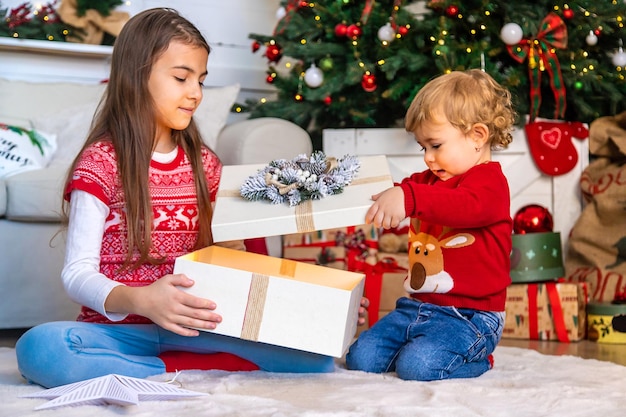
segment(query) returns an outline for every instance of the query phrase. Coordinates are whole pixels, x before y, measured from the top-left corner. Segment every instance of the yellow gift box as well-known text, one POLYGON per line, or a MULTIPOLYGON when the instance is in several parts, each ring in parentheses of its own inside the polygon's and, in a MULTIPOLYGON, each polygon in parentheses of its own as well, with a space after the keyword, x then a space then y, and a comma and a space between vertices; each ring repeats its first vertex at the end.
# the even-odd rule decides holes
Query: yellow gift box
POLYGON ((365 215, 372 203, 371 196, 393 186, 393 182, 385 156, 359 157, 361 165, 352 182, 340 193, 316 200, 306 200, 293 207, 286 204, 272 204, 267 200, 249 201, 240 196, 241 187, 247 179, 265 167, 265 165, 238 165, 224 166, 217 195, 212 221, 213 240, 217 242, 315 231, 357 225, 365 222, 365 215))
POLYGON ((588 333, 588 339, 599 343, 622 344, 626 344, 626 304, 619 304, 592 302, 587 307, 588 333))
POLYGON ((586 313, 587 295, 585 283, 564 283, 546 282, 544 283, 512 284, 507 288, 506 305, 506 318, 502 337, 509 338, 540 340, 558 340, 564 342, 578 341, 585 337, 586 325, 586 313))
POLYGON ((211 246, 177 258, 175 264, 174 273, 183 273, 196 282, 193 286, 184 290, 194 295, 212 300, 217 304, 216 312, 224 318, 213 332, 224 335, 316 353, 336 357, 342 357, 356 333, 359 306, 364 287, 364 274, 330 268, 215 246, 211 246))

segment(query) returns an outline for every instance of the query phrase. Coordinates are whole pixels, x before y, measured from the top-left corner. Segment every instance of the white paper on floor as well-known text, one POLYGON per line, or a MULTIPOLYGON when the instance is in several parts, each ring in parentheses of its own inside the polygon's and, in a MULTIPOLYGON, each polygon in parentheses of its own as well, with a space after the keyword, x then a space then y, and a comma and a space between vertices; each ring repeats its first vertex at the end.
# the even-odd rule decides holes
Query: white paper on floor
POLYGON ((113 374, 61 386, 30 394, 22 395, 21 398, 43 398, 52 400, 35 408, 35 410, 48 409, 72 405, 104 405, 108 404, 125 405, 134 405, 141 401, 169 400, 200 396, 209 394, 179 388, 169 383, 157 382, 113 374))

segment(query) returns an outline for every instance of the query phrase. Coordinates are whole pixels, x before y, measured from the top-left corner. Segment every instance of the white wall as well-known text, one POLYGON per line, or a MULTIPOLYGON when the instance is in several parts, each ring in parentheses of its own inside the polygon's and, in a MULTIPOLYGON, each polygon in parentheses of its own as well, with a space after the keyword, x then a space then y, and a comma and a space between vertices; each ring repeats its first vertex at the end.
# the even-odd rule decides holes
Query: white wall
MULTIPOLYGON (((252 40, 248 38, 249 33, 271 34, 276 23, 276 12, 279 6, 279 0, 181 0, 175 1, 133 0, 118 8, 133 15, 142 10, 154 7, 174 7, 197 26, 206 37, 213 50, 209 60, 207 86, 218 86, 236 83, 241 83, 243 94, 264 94, 273 89, 265 82, 267 63, 260 50, 254 55, 251 50, 252 40)), ((44 51, 31 48, 27 50, 4 47, 0 46, 0 77, 31 80, 44 82, 56 81, 97 82, 105 78, 108 73, 107 57, 99 54, 103 49, 106 56, 106 48, 93 48, 97 53, 69 54, 57 51, 44 51)), ((2 2, 3 7, 11 8, 22 4, 23 0, 6 0, 2 2)), ((57 43, 44 41, 46 47, 54 48, 57 43)), ((0 38, 4 42, 12 42, 11 38, 0 38)), ((43 3, 33 1, 32 5, 43 3)))

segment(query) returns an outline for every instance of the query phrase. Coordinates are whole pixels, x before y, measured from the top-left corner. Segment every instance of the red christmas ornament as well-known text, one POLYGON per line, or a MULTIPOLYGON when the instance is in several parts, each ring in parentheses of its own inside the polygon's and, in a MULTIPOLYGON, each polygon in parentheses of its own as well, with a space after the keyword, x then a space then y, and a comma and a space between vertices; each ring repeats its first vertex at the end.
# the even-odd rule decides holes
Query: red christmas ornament
POLYGON ((574 16, 574 12, 573 10, 568 8, 563 11, 563 17, 568 20, 573 18, 574 16))
POLYGON ((409 29, 407 26, 399 26, 398 29, 398 34, 402 36, 404 36, 408 33, 409 29))
POLYGON ((601 28, 597 28, 594 30, 594 34, 597 36, 599 36, 603 33, 602 32, 601 28))
POLYGON ((446 14, 450 17, 456 17, 459 11, 459 7, 453 4, 453 5, 448 6, 446 9, 446 14))
POLYGON ((358 38, 362 35, 362 31, 359 25, 353 24, 352 24, 347 27, 347 36, 354 40, 358 38))
POLYGON ((266 50, 265 55, 271 62, 278 62, 282 56, 282 52, 279 46, 275 44, 271 45, 269 45, 266 50))
POLYGON ((365 73, 362 78, 361 84, 364 91, 368 92, 372 92, 376 90, 377 88, 376 78, 373 74, 367 73, 365 73))
POLYGON ((307 1, 300 1, 299 6, 302 8, 307 7, 309 6, 309 2, 307 1))
POLYGON ((270 75, 269 74, 266 78, 266 82, 269 84, 272 84, 274 82, 275 78, 274 76, 270 75))
POLYGON ((553 219, 548 209, 540 205, 534 204, 530 204, 519 209, 514 216, 513 223, 514 233, 519 234, 533 233, 552 232, 553 228, 553 219))
POLYGON ((337 37, 343 37, 347 36, 347 31, 348 27, 347 25, 343 23, 340 23, 336 25, 334 29, 334 32, 337 37))
POLYGON ((253 53, 257 52, 260 48, 261 45, 260 44, 258 41, 254 41, 251 46, 252 50, 253 53))
POLYGON ((331 96, 328 96, 324 97, 323 101, 325 105, 329 106, 332 102, 332 100, 331 96))

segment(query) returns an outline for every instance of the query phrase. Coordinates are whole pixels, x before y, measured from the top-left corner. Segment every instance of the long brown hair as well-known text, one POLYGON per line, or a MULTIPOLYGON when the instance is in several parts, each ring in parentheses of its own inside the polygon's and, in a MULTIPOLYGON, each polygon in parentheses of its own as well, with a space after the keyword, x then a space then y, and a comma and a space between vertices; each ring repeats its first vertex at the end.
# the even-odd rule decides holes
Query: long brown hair
MULTIPOLYGON (((112 54, 110 76, 106 89, 93 120, 90 132, 81 151, 74 161, 65 181, 65 190, 72 179, 72 174, 83 150, 97 141, 111 141, 117 157, 119 179, 124 193, 128 251, 123 268, 134 267, 146 262, 159 263, 163 261, 150 255, 152 223, 153 216, 149 183, 149 169, 152 154, 156 145, 155 105, 148 88, 148 83, 153 65, 173 40, 203 48, 210 54, 210 47, 198 29, 175 10, 167 8, 154 8, 138 13, 125 24, 115 42, 112 54), (132 263, 133 253, 138 255, 136 261, 132 263)), ((199 231, 196 249, 213 244, 210 225, 212 214, 209 191, 203 168, 201 148, 205 146, 193 118, 187 129, 172 131, 172 137, 176 144, 181 146, 191 162, 194 175, 199 213, 199 231)), ((64 202, 63 213, 66 220, 69 211, 68 204, 64 202)))

